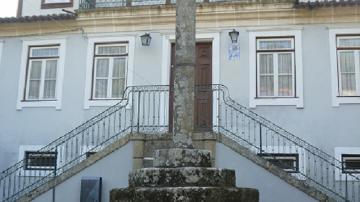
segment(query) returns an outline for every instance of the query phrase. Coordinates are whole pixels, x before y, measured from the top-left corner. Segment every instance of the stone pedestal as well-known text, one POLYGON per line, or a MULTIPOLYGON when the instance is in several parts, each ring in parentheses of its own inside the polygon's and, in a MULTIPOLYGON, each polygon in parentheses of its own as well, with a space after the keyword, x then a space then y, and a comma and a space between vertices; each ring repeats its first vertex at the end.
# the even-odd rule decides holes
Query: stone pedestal
POLYGON ((110 202, 202 202, 255 202, 259 201, 259 195, 258 190, 246 188, 237 188, 235 185, 236 179, 234 170, 226 169, 220 169, 211 167, 211 158, 210 152, 206 150, 190 149, 182 149, 176 148, 170 149, 156 150, 154 156, 154 167, 135 170, 129 176, 129 188, 115 189, 111 191, 110 202))

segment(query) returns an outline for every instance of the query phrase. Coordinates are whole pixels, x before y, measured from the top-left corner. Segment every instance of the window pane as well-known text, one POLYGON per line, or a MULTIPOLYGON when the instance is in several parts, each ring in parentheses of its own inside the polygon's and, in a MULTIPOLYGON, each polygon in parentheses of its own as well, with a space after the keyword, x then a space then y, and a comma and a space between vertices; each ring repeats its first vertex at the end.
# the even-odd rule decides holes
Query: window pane
POLYGON ((125 76, 125 59, 123 58, 115 58, 114 61, 113 74, 113 78, 124 78, 125 76))
POLYGON ((343 72, 354 73, 355 71, 355 64, 354 51, 349 51, 347 52, 340 52, 340 72, 345 73, 343 72))
POLYGON ((278 94, 280 96, 291 96, 293 95, 293 91, 292 76, 284 75, 279 75, 278 80, 278 89, 279 87, 278 94))
POLYGON ((341 95, 344 96, 355 96, 356 94, 356 86, 355 73, 345 73, 341 74, 341 95))
POLYGON ((29 91, 28 98, 31 99, 39 99, 40 87, 40 80, 30 80, 29 85, 29 91))
POLYGON ((56 81, 57 80, 45 80, 44 83, 44 99, 48 99, 55 98, 56 81))
POLYGON ((32 48, 31 55, 33 57, 54 57, 58 56, 58 52, 59 48, 57 47, 50 47, 48 48, 32 48))
POLYGON ((278 54, 278 64, 279 68, 278 70, 279 74, 292 74, 292 54, 290 53, 280 53, 282 54, 278 54))
POLYGON ((45 75, 45 79, 56 79, 57 65, 57 60, 48 60, 50 61, 46 61, 46 68, 45 75))
POLYGON ((31 61, 31 66, 30 79, 39 79, 41 78, 41 74, 42 62, 40 61, 31 61))
POLYGON ((358 38, 343 38, 339 39, 339 42, 338 47, 360 47, 360 37, 358 38))
POLYGON ((287 39, 285 40, 262 40, 259 42, 259 46, 258 49, 263 50, 286 49, 292 49, 292 40, 287 39))
POLYGON ((274 77, 272 76, 260 76, 260 92, 259 90, 260 96, 274 96, 274 77))
POLYGON ((107 86, 108 80, 106 79, 96 79, 95 88, 95 98, 107 98, 107 86))
POLYGON ((259 67, 260 71, 260 75, 263 74, 273 74, 274 70, 273 65, 273 55, 271 54, 262 54, 258 55, 260 56, 260 62, 259 67))
POLYGON ((109 59, 99 59, 97 60, 96 73, 96 77, 108 77, 109 71, 109 59))
POLYGON ((97 54, 100 55, 115 55, 126 54, 126 46, 122 45, 123 46, 99 46, 97 50, 97 54))
POLYGON ((125 79, 113 79, 112 82, 112 98, 121 98, 123 95, 124 85, 125 79))

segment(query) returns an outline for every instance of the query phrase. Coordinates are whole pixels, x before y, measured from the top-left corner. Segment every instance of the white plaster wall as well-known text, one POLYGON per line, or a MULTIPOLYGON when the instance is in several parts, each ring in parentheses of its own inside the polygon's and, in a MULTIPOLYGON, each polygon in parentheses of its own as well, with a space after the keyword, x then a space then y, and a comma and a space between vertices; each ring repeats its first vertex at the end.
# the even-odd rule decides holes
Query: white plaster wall
POLYGON ((262 168, 258 166, 249 160, 241 156, 227 147, 220 143, 217 143, 216 148, 216 156, 215 163, 216 167, 234 169, 236 172, 236 183, 238 187, 242 187, 255 188, 259 190, 260 196, 260 202, 285 202, 289 201, 294 202, 315 202, 315 200, 304 193, 286 183, 286 182, 262 168))
POLYGON ((110 191, 115 188, 128 187, 128 175, 132 168, 132 160, 133 144, 130 142, 121 148, 87 168, 72 177, 64 182, 57 186, 55 190, 55 201, 52 200, 52 195, 53 191, 51 190, 43 194, 34 200, 34 202, 73 202, 80 201, 81 183, 81 177, 102 177, 102 201, 105 202, 109 201, 110 191))
MULTIPOLYGON (((22 15, 23 16, 41 15, 58 14, 66 14, 66 13, 62 11, 62 8, 48 9, 41 9, 41 0, 23 0, 22 15)), ((79 0, 73 0, 73 7, 67 8, 63 8, 70 11, 73 11, 79 7, 79 0)))

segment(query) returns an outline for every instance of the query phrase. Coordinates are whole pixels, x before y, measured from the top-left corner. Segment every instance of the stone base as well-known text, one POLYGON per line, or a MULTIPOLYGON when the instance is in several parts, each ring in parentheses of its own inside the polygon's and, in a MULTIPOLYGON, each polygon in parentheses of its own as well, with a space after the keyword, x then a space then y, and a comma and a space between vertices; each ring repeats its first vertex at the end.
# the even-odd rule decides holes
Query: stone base
POLYGON ((234 170, 225 169, 209 168, 187 167, 182 168, 148 168, 140 169, 131 173, 129 177, 129 187, 176 187, 201 186, 212 187, 216 186, 227 187, 235 187, 235 174, 234 170))
POLYGON ((210 152, 206 150, 190 149, 182 149, 176 148, 170 149, 156 150, 154 156, 154 168, 145 168, 134 171, 129 176, 129 188, 117 189, 112 190, 110 194, 110 202, 259 202, 259 195, 258 190, 246 188, 236 188, 235 170, 211 168, 211 158, 210 152))
POLYGON ((254 189, 245 188, 241 188, 203 187, 174 187, 154 188, 150 188, 147 187, 143 188, 135 188, 115 189, 111 191, 111 202, 176 202, 259 202, 259 195, 258 191, 254 189))

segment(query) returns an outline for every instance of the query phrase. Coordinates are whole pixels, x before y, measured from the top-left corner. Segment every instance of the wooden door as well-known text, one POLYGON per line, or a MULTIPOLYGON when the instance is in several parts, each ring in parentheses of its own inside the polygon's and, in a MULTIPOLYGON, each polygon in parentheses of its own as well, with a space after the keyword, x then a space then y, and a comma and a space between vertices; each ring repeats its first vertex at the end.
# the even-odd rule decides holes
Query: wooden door
MULTIPOLYGON (((194 121, 195 131, 212 131, 212 118, 213 114, 212 109, 212 93, 211 89, 212 79, 212 42, 200 42, 196 44, 196 55, 195 78, 195 85, 197 86, 195 89, 195 99, 194 108, 195 114, 194 121)), ((169 110, 169 131, 172 131, 173 127, 173 99, 174 101, 173 86, 174 79, 173 74, 173 70, 175 63, 175 44, 172 44, 171 55, 170 85, 169 110)))

